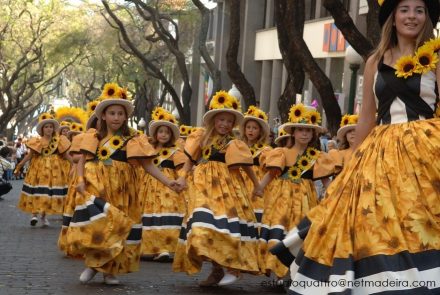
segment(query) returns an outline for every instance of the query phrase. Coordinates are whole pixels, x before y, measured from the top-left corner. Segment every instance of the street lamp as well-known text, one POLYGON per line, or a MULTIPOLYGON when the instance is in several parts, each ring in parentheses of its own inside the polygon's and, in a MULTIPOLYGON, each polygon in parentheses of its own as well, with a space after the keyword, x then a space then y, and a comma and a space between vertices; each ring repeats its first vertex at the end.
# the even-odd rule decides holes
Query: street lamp
POLYGON ((243 97, 242 96, 242 95, 238 89, 239 88, 236 88, 235 84, 232 84, 232 86, 230 90, 229 89, 228 94, 233 96, 238 99, 237 100, 241 101, 243 97))
POLYGON ((353 114, 354 108, 354 104, 356 89, 356 82, 357 72, 360 68, 360 64, 363 62, 363 58, 350 46, 348 48, 347 46, 345 60, 349 63, 349 67, 352 72, 350 80, 349 101, 348 109, 347 113, 352 114, 353 114))

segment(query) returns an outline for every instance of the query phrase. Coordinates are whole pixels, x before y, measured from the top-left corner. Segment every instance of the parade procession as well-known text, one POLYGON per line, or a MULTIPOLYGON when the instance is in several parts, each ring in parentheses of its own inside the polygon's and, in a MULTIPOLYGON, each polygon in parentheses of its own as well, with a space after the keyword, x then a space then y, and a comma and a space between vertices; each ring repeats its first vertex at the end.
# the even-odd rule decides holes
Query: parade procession
MULTIPOLYGON (((358 49, 361 59, 357 67, 347 66, 355 79, 359 66, 363 69, 358 95, 352 87, 346 105, 341 97, 326 98, 317 81, 323 71, 313 71, 292 36, 288 47, 280 47, 281 65, 277 76, 270 81, 262 77, 259 95, 267 94, 271 100, 255 99, 255 93, 228 68, 229 79, 216 88, 213 76, 193 89, 196 100, 186 100, 187 82, 181 62, 166 64, 182 74, 172 83, 162 80, 173 74, 150 66, 142 75, 161 81, 154 85, 120 77, 130 69, 121 67, 121 74, 98 81, 82 81, 95 86, 81 100, 69 99, 69 70, 65 69, 54 100, 43 100, 25 114, 4 109, 13 104, 3 81, 0 119, 10 123, 0 123, 0 221, 4 224, 0 239, 5 259, 0 264, 0 294, 381 294, 440 294, 440 103, 439 28, 440 2, 436 0, 349 1, 337 1, 342 8, 360 13, 362 7, 368 7, 368 14, 376 12, 378 38, 364 54, 358 49), (296 61, 303 79, 309 79, 308 90, 288 96, 264 87, 284 78, 286 90, 300 79, 289 62, 296 61), (63 105, 54 105, 60 95, 67 97, 63 105)), ((132 1, 134 11, 142 12, 143 22, 160 20, 142 38, 158 47, 157 52, 141 53, 135 46, 134 27, 123 28, 117 7, 131 7, 102 0, 96 3, 105 19, 102 24, 120 32, 111 46, 122 46, 127 55, 144 54, 143 66, 150 62, 146 57, 162 58, 164 54, 153 39, 165 37, 162 46, 173 46, 187 20, 170 19, 163 11, 176 7, 185 12, 179 1, 132 1)), ((329 1, 313 0, 300 10, 297 1, 261 1, 273 8, 277 18, 288 12, 297 17, 322 5, 330 11, 329 1)), ((248 1, 225 0, 208 9, 208 1, 189 1, 200 13, 227 9, 233 26, 234 9, 250 8, 248 1)), ((334 18, 344 46, 352 41, 338 22, 340 18, 334 11, 329 15, 334 18)), ((270 61, 264 61, 255 75, 263 74, 270 61)), ((332 27, 323 25, 329 29, 327 49, 331 51, 332 27)), ((113 71, 117 71, 117 58, 112 56, 113 71)), ((271 73, 276 73, 276 63, 271 61, 271 73)), ((332 83, 338 80, 326 69, 332 83)), ((256 44, 266 35, 257 33, 256 44)), ((255 49, 255 59, 265 54, 255 49)), ((242 42, 250 42, 244 30, 242 42)), ((0 74, 8 74, 8 68, 2 67, 0 74)), ((329 56, 327 66, 336 64, 329 56)), ((278 26, 278 38, 284 38, 278 26)), ((304 41, 309 27, 304 27, 304 41)))

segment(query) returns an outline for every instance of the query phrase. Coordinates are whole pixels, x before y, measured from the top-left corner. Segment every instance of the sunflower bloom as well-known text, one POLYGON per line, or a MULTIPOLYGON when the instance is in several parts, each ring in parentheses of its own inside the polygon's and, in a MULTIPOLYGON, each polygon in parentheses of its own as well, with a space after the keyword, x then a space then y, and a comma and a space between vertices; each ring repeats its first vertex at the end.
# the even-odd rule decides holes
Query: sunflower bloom
POLYGON ((292 123, 298 123, 304 116, 306 112, 306 109, 304 105, 302 104, 296 104, 298 105, 294 105, 290 108, 289 115, 289 121, 292 123))
POLYGON ((412 76, 414 72, 416 69, 417 63, 417 59, 411 56, 403 56, 396 62, 395 66, 396 70, 395 73, 397 77, 402 77, 406 79, 410 76, 412 76))
POLYGON ((306 114, 306 116, 310 124, 317 125, 321 123, 321 116, 319 112, 314 110, 312 111, 308 111, 306 114))
POLYGON ((153 159, 153 164, 157 166, 161 163, 160 162, 158 158, 157 157, 153 159))
POLYGON ((313 148, 308 148, 306 151, 306 156, 310 159, 316 159, 318 157, 319 153, 319 151, 317 149, 313 148))
POLYGON ((302 156, 298 159, 297 163, 300 170, 304 171, 308 170, 311 166, 311 162, 309 158, 306 156, 302 156))
POLYGON ((438 61, 438 57, 437 53, 434 53, 430 47, 420 47, 418 51, 416 53, 415 57, 417 61, 416 69, 414 72, 422 74, 424 74, 430 71, 435 69, 438 61))
POLYGON ((116 135, 112 137, 109 142, 110 147, 115 150, 119 149, 123 144, 124 143, 122 138, 120 136, 116 135))
POLYGON ((228 93, 225 91, 218 91, 213 97, 210 104, 210 109, 214 109, 223 108, 227 105, 226 104, 230 97, 228 93))
POLYGON ((301 175, 301 170, 297 167, 293 166, 289 168, 288 173, 288 177, 292 180, 296 180, 300 179, 301 175))
POLYGON ((171 152, 169 148, 163 148, 162 150, 161 148, 160 155, 161 157, 166 158, 171 154, 171 152))
POLYGON ((103 146, 101 146, 98 150, 97 154, 98 158, 100 161, 104 161, 110 158, 111 154, 109 149, 107 147, 103 146))
POLYGON ((95 100, 93 101, 91 101, 87 103, 87 112, 91 113, 95 111, 97 104, 98 106, 99 101, 95 100))
POLYGON ((352 125, 357 124, 358 120, 358 115, 350 115, 349 118, 349 120, 348 124, 352 125))
POLYGON ((211 147, 209 146, 202 149, 202 157, 206 160, 208 160, 210 158, 211 154, 211 147))
POLYGON ((105 85, 101 95, 101 98, 104 99, 115 98, 118 93, 120 87, 115 83, 107 83, 105 85))
POLYGON ((50 155, 50 150, 48 149, 43 149, 43 155, 46 156, 50 155))
POLYGON ((427 46, 431 47, 431 49, 435 52, 439 51, 440 49, 440 38, 436 38, 434 39, 430 39, 429 41, 425 42, 426 43, 422 46, 427 46))

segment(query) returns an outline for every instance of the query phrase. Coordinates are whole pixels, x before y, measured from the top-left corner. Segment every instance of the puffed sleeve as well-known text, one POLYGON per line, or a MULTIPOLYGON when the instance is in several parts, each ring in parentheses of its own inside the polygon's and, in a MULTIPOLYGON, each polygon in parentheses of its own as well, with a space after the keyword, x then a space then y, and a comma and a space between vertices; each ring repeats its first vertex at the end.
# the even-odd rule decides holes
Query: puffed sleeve
POLYGON ((58 146, 57 148, 59 153, 62 154, 68 150, 70 148, 71 144, 71 143, 66 136, 62 135, 60 135, 59 138, 58 146))
POLYGON ((96 153, 99 143, 98 134, 96 129, 90 128, 84 134, 83 139, 80 146, 80 151, 83 152, 89 153, 94 155, 96 153))
POLYGON ((41 138, 30 138, 26 143, 27 148, 28 148, 34 151, 39 154, 41 154, 41 151, 43 147, 42 145, 41 138))
POLYGON ((188 159, 188 158, 185 154, 181 149, 178 149, 173 155, 173 162, 175 167, 177 167, 184 164, 188 159))
POLYGON ((79 153, 80 151, 81 144, 84 136, 84 133, 82 133, 77 135, 72 139, 72 143, 70 147, 69 153, 79 153))
POLYGON ((235 139, 230 141, 226 149, 225 159, 227 166, 249 166, 253 165, 253 159, 252 154, 247 144, 240 140, 235 139))
POLYGON ((284 150, 284 148, 276 148, 272 150, 267 152, 265 161, 265 165, 266 169, 279 169, 279 170, 283 171, 286 165, 286 158, 284 150))
POLYGON ((181 138, 180 138, 176 140, 175 145, 183 151, 184 149, 185 144, 185 140, 181 138))
POLYGON ((328 152, 329 157, 331 158, 334 163, 334 165, 338 167, 342 167, 343 159, 341 151, 334 149, 328 152))
POLYGON ((334 175, 335 171, 335 162, 329 154, 321 151, 313 167, 313 179, 315 180, 327 177, 334 175))
POLYGON ((272 147, 265 147, 261 152, 259 156, 259 161, 260 167, 266 167, 266 163, 268 154, 273 150, 272 147))
POLYGON ((205 130, 202 128, 200 128, 191 133, 187 138, 187 139, 185 143, 184 153, 189 157, 192 162, 196 162, 201 156, 201 144, 205 130))
POLYGON ((128 141, 127 146, 127 158, 130 159, 143 159, 155 157, 157 153, 153 146, 149 143, 148 137, 145 135, 141 135, 133 138, 128 141))

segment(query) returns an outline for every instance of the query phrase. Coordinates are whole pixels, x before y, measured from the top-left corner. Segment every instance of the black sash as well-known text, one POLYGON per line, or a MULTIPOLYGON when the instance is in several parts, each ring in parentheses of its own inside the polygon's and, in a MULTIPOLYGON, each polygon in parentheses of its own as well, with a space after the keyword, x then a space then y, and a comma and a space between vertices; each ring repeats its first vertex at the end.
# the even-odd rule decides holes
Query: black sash
MULTIPOLYGON (((383 63, 382 59, 379 64, 379 72, 385 82, 387 87, 393 92, 394 92, 395 96, 386 96, 386 99, 379 100, 379 104, 377 120, 377 124, 379 124, 386 113, 390 108, 393 101, 397 97, 403 101, 408 108, 412 109, 415 113, 428 119, 434 118, 432 117, 434 112, 428 104, 421 98, 419 94, 414 93, 412 89, 410 89, 406 83, 404 78, 399 78, 395 76, 395 69, 383 63)), ((414 74, 414 75, 422 76, 419 74, 414 74)), ((412 76, 407 79, 413 78, 412 76)))

